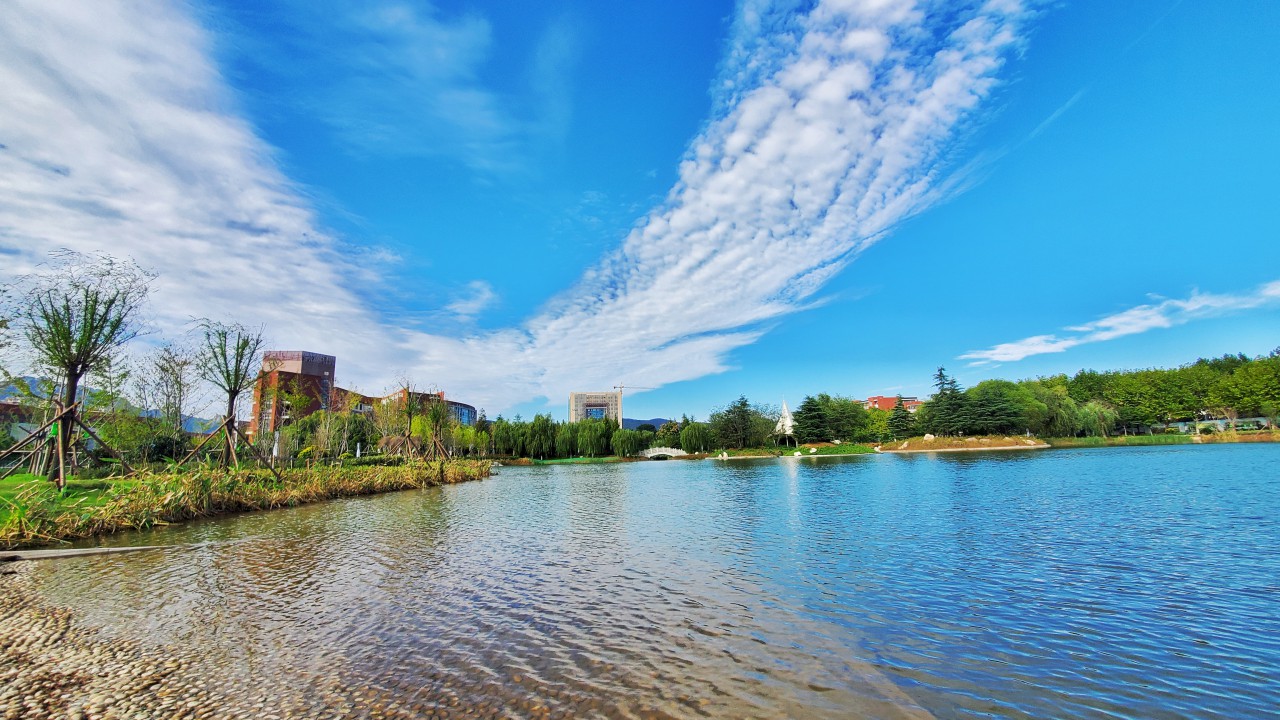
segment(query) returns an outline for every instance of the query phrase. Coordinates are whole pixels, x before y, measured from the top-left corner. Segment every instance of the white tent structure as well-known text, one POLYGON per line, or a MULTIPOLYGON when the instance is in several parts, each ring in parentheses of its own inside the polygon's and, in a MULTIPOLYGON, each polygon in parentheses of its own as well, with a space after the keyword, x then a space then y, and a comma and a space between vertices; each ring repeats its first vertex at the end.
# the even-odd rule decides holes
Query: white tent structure
POLYGON ((773 434, 783 439, 790 438, 792 442, 795 442, 794 433, 794 419, 784 399, 781 406, 781 413, 773 434))

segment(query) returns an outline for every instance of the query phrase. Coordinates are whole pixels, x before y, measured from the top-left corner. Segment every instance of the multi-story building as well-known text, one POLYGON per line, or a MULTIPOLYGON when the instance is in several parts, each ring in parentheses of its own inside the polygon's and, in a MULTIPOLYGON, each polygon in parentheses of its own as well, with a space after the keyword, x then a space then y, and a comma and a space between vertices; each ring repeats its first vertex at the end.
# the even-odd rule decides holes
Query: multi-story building
POLYGON ((448 406, 450 413, 454 420, 465 425, 474 425, 477 419, 477 411, 474 406, 456 401, 447 400, 443 392, 411 392, 407 389, 403 388, 381 398, 364 398, 368 403, 368 411, 372 412, 372 403, 380 402, 384 404, 399 401, 403 402, 411 397, 421 408, 432 402, 444 402, 448 406))
POLYGON ((570 392, 569 397, 569 411, 568 416, 569 422, 576 422, 586 419, 611 419, 621 425, 622 421, 622 392, 570 392))
POLYGON ((336 369, 336 357, 317 353, 302 351, 269 351, 263 354, 263 366, 254 390, 254 407, 250 422, 249 434, 255 438, 259 432, 272 432, 279 428, 286 419, 297 419, 317 411, 329 409, 334 395, 334 380, 336 369))
POLYGON ((248 433, 253 438, 259 431, 274 432, 288 420, 296 420, 320 410, 327 410, 371 414, 377 405, 411 398, 423 405, 432 402, 446 402, 453 418, 462 424, 474 425, 478 417, 475 406, 446 399, 443 392, 411 392, 404 387, 383 397, 372 397, 338 387, 334 384, 336 357, 305 351, 271 351, 264 353, 262 370, 254 390, 254 406, 248 433))
MULTIPOLYGON (((866 409, 878 409, 886 411, 891 411, 896 403, 898 396, 871 396, 863 402, 866 409)), ((916 397, 904 397, 902 398, 905 409, 912 413, 916 412, 923 403, 916 397)))

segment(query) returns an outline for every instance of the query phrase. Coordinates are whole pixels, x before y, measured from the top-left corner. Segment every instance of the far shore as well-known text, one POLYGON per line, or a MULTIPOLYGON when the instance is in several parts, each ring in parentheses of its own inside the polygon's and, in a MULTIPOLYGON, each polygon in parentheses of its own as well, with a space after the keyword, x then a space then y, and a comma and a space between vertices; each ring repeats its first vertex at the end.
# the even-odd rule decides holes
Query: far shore
POLYGON ((1038 443, 1033 444, 1003 445, 985 445, 965 447, 888 449, 882 449, 880 454, 899 454, 975 452, 1006 451, 1037 450, 1053 448, 1048 443, 1038 443))

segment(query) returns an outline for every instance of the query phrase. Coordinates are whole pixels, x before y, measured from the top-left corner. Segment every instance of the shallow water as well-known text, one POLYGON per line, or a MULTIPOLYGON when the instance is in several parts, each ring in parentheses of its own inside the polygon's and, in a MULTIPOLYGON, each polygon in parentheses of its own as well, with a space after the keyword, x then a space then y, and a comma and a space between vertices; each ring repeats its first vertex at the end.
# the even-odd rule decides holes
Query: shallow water
POLYGON ((410 712, 437 705, 518 717, 540 712, 616 717, 1259 717, 1272 714, 1280 698, 1280 446, 1237 445, 743 461, 685 461, 501 469, 499 476, 477 483, 328 503, 115 537, 109 544, 170 544, 184 548, 40 563, 41 592, 107 632, 159 644, 198 647, 225 685, 265 685, 330 707, 349 691, 410 712))

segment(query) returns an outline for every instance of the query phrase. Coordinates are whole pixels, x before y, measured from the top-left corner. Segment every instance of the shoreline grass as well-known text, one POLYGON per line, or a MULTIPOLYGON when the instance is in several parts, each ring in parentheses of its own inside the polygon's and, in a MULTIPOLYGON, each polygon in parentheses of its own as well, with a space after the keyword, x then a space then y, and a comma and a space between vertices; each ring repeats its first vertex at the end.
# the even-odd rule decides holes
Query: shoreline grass
POLYGON ((1193 436, 1187 435, 1135 435, 1123 436, 1098 437, 1047 438, 1043 440, 1052 447, 1057 448, 1124 447, 1182 445, 1194 444, 1193 436))
POLYGON ((927 438, 920 436, 914 437, 901 441, 891 441, 883 444, 882 451, 888 453, 982 451, 991 450, 1018 450, 1045 447, 1045 441, 1037 437, 994 435, 988 436, 939 436, 927 438))
POLYGON ((648 460, 647 458, 635 456, 624 457, 622 456, 604 456, 600 457, 578 457, 543 459, 536 459, 532 460, 532 465, 590 464, 602 464, 632 462, 648 460))
POLYGON ((16 549, 76 540, 126 530, 137 530, 203 517, 295 506, 326 500, 443 485, 481 479, 489 475, 489 461, 455 459, 435 462, 414 462, 393 466, 341 467, 316 467, 284 471, 282 483, 266 470, 228 470, 201 468, 179 473, 146 473, 111 483, 108 488, 60 495, 43 477, 26 481, 0 497, 0 549, 16 549))
POLYGON ((1106 437, 1060 438, 1047 438, 1043 441, 1056 448, 1125 447, 1207 444, 1258 443, 1280 442, 1280 432, 1265 431, 1245 432, 1232 431, 1209 433, 1199 435, 1191 434, 1123 435, 1106 437))

